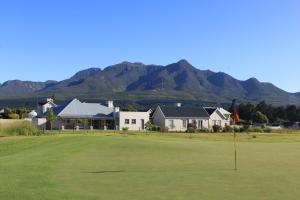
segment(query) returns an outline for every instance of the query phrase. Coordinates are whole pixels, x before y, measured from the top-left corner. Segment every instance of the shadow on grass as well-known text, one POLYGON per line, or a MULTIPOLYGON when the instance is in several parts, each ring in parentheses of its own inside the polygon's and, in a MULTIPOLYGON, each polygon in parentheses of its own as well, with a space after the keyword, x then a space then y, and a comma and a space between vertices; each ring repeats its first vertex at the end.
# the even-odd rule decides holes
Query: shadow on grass
POLYGON ((126 171, 124 170, 109 170, 105 171, 86 171, 81 173, 95 174, 99 174, 110 173, 122 173, 126 171))

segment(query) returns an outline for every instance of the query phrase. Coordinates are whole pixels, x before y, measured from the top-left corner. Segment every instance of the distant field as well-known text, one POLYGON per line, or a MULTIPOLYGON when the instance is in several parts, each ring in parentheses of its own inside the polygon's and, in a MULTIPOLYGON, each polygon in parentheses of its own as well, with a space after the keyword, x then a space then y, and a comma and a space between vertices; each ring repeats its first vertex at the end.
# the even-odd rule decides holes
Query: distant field
POLYGON ((299 199, 300 193, 299 187, 300 181, 300 134, 296 132, 287 134, 238 134, 238 171, 233 171, 233 152, 232 135, 228 134, 196 134, 198 135, 161 133, 142 134, 137 132, 124 135, 109 132, 77 134, 56 134, 52 132, 48 136, 26 137, 0 137, 0 199, 10 200, 17 199, 23 200, 48 199, 68 199, 72 200, 81 199, 127 200, 180 199, 184 200, 188 199, 231 200, 235 199, 244 200, 254 199, 263 200, 299 199))

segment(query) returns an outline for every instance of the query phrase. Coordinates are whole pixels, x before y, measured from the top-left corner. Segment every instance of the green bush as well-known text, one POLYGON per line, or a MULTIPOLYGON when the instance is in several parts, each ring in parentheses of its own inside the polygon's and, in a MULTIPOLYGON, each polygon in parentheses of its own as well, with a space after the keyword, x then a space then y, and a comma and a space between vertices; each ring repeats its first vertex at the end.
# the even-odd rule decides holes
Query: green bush
POLYGON ((9 114, 8 113, 8 118, 11 119, 20 119, 20 118, 19 114, 13 113, 9 114))
POLYGON ((221 130, 221 126, 217 125, 213 125, 213 127, 212 127, 214 132, 220 132, 221 130))
POLYGON ((37 127, 33 125, 29 122, 24 122, 20 123, 17 123, 12 126, 6 127, 7 128, 2 128, 0 129, 0 133, 1 135, 16 136, 37 136, 41 134, 41 132, 37 127))
POLYGON ((233 132, 233 128, 232 127, 227 125, 227 126, 224 127, 223 132, 233 132))
POLYGON ((253 128, 248 130, 251 132, 255 132, 262 133, 264 132, 262 128, 253 128))
POLYGON ((196 125, 196 123, 190 123, 187 125, 187 129, 186 132, 189 133, 195 133, 197 128, 196 125))
POLYGON ((269 128, 264 128, 263 131, 265 133, 271 133, 273 131, 269 128))
POLYGON ((207 133, 211 131, 208 129, 197 129, 196 132, 201 133, 207 133))
POLYGON ((152 131, 155 131, 160 132, 161 128, 158 126, 153 126, 152 129, 152 131))

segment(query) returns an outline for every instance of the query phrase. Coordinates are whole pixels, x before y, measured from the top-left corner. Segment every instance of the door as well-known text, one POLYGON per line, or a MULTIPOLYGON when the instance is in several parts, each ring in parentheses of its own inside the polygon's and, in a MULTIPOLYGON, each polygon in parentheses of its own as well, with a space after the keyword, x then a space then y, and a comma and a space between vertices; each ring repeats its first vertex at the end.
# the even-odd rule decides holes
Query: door
POLYGON ((144 130, 145 128, 145 126, 144 119, 141 119, 141 129, 144 130))

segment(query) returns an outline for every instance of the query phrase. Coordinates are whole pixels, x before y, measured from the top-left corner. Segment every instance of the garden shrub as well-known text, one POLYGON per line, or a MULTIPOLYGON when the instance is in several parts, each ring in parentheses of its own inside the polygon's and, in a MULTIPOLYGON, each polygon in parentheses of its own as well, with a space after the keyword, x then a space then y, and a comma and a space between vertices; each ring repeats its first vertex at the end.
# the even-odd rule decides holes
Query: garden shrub
POLYGON ((11 119, 20 119, 20 118, 19 114, 13 113, 9 114, 8 113, 8 118, 11 119))
POLYGON ((5 127, 6 128, 2 127, 0 130, 0 134, 2 135, 17 136, 37 136, 41 134, 41 130, 37 127, 33 125, 29 122, 24 122, 20 123, 15 123, 14 125, 5 127))
POLYGON ((217 125, 213 125, 213 127, 212 127, 214 132, 220 132, 221 130, 221 126, 217 125))
POLYGON ((227 125, 226 125, 223 130, 223 132, 233 132, 233 128, 231 126, 227 125))

